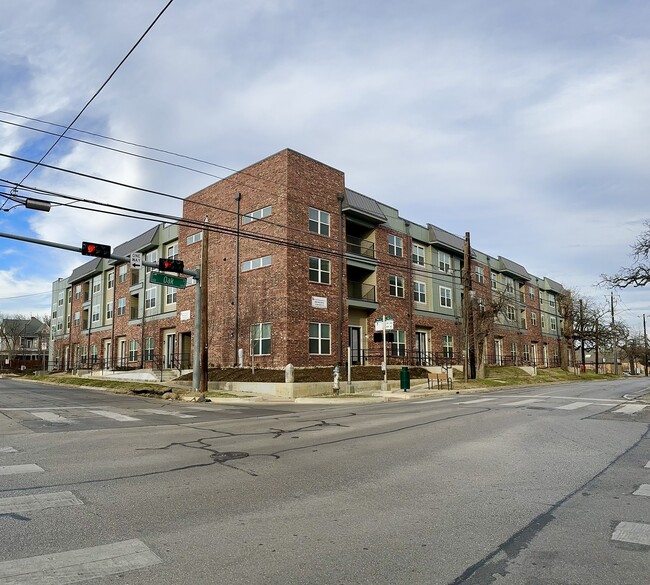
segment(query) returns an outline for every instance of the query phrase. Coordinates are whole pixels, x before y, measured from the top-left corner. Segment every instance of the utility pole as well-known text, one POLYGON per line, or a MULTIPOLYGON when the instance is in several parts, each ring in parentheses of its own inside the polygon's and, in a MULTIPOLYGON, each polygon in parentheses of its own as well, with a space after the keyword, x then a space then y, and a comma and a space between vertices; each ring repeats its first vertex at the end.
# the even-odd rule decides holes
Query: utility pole
POLYGON ((618 375, 618 371, 617 340, 615 333, 614 303, 613 291, 610 293, 611 311, 611 324, 613 344, 613 349, 614 371, 614 375, 618 375))
POLYGON ((601 317, 597 317, 595 324, 595 373, 598 374, 599 372, 599 318, 601 317))
POLYGON ((646 316, 644 313, 643 316, 644 340, 645 370, 645 376, 648 377, 648 342, 646 326, 646 316))
POLYGON ((581 356, 582 372, 585 372, 586 367, 585 364, 585 348, 584 325, 584 313, 583 300, 579 298, 580 323, 581 347, 581 356))
POLYGON ((235 253, 235 278, 234 301, 234 309, 235 313, 234 318, 234 366, 238 367, 238 347, 239 343, 238 339, 239 327, 239 266, 240 223, 241 225, 240 215, 241 193, 238 193, 235 197, 237 204, 237 210, 236 219, 237 225, 236 230, 235 253))
POLYGON ((469 339, 471 330, 473 332, 471 309, 471 300, 470 296, 472 287, 471 282, 471 260, 470 233, 466 232, 465 236, 464 255, 464 269, 463 290, 463 305, 462 312, 464 336, 464 381, 467 382, 469 378, 470 358, 470 343, 469 339))
MULTIPOLYGON (((199 282, 201 299, 201 311, 200 315, 201 323, 201 367, 200 392, 205 396, 208 390, 208 243, 209 233, 205 226, 202 231, 201 265, 199 282)), ((206 215, 204 222, 207 226, 208 220, 206 215)))

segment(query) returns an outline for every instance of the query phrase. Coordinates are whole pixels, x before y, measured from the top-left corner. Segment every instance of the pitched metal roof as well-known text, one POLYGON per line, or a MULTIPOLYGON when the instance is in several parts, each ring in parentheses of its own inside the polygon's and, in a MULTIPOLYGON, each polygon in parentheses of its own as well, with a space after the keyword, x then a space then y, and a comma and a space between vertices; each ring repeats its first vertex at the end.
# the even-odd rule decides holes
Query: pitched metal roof
POLYGON ((18 333, 20 337, 36 337, 44 329, 45 324, 35 317, 31 317, 31 319, 15 319, 9 318, 4 320, 8 331, 10 331, 18 333))
POLYGON ((141 250, 150 245, 155 243, 156 236, 158 231, 161 227, 160 225, 156 225, 147 231, 126 242, 119 245, 113 250, 113 254, 121 256, 127 256, 132 252, 141 250))
POLYGON ((498 269, 500 272, 509 274, 527 281, 531 280, 531 276, 523 266, 516 263, 499 255, 498 259, 499 263, 499 267, 498 269))
POLYGON ((354 212, 366 218, 371 219, 377 222, 382 223, 386 222, 387 218, 383 212, 378 202, 371 198, 346 188, 344 196, 343 207, 343 212, 354 212))
POLYGON ((81 280, 94 273, 97 272, 103 258, 94 258, 86 263, 74 269, 69 278, 68 277, 68 282, 71 284, 77 281, 81 280))
POLYGON ((543 281, 543 286, 541 287, 545 290, 549 290, 556 293, 560 294, 564 294, 567 292, 561 284, 546 277, 545 277, 543 281))
POLYGON ((429 243, 438 247, 445 248, 449 250, 464 253, 465 240, 462 238, 431 224, 428 224, 429 239, 429 243))

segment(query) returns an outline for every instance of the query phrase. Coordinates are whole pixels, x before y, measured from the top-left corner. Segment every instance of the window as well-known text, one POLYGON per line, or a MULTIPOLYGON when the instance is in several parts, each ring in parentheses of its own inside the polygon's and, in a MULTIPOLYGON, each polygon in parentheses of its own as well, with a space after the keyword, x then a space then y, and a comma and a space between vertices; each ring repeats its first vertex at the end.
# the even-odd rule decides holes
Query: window
POLYGON ((506 316, 508 321, 515 321, 515 310, 514 306, 510 305, 508 305, 506 309, 506 316))
MULTIPOLYGON (((270 355, 271 351, 271 323, 258 323, 251 326, 251 355, 270 355)), ((311 323, 310 325, 310 336, 311 334, 311 323)), ((310 349, 311 347, 311 338, 310 340, 310 349)))
POLYGON ((268 206, 263 208, 253 211, 243 215, 242 219, 242 223, 244 225, 256 220, 261 219, 268 217, 272 214, 272 206, 268 206))
POLYGON ((138 341, 134 339, 129 341, 129 361, 137 361, 138 357, 138 341))
POLYGON ((169 259, 178 259, 178 242, 173 243, 167 246, 167 256, 165 256, 169 259))
POLYGON ((555 308, 556 306, 556 300, 554 296, 554 295, 549 294, 548 297, 549 306, 552 308, 555 308))
POLYGON ((91 363, 96 363, 97 361, 97 345, 93 344, 91 347, 90 355, 91 363))
POLYGON ((326 236, 330 236, 330 213, 313 208, 309 208, 309 231, 321 235, 326 236))
POLYGON ((405 344, 405 332, 402 330, 393 330, 393 337, 394 341, 391 345, 391 356, 397 357, 401 357, 405 356, 406 345, 405 344))
POLYGON ((550 330, 553 331, 557 331, 557 322, 556 317, 552 316, 550 318, 550 330))
POLYGON ((498 280, 497 278, 497 274, 493 272, 491 272, 491 287, 493 290, 497 290, 497 284, 498 280))
POLYGON ((423 246, 417 244, 413 244, 412 249, 412 259, 413 263, 417 265, 424 266, 425 264, 425 250, 423 246))
POLYGON ((439 286, 440 296, 440 306, 443 307, 452 308, 452 290, 447 287, 439 286))
POLYGON ((71 325, 71 321, 72 317, 69 313, 67 316, 66 327, 66 328, 69 332, 71 325))
POLYGON ((442 343, 443 353, 443 357, 448 358, 453 358, 453 336, 449 335, 443 335, 442 343))
POLYGON ((530 350, 529 345, 525 344, 523 347, 523 358, 525 362, 531 361, 530 360, 530 350))
POLYGON ((154 357, 154 337, 148 337, 145 339, 144 352, 144 361, 152 361, 154 357))
POLYGON ((514 282, 512 278, 510 277, 505 277, 505 290, 507 294, 512 295, 514 292, 514 282))
POLYGON ((52 319, 56 319, 57 317, 57 311, 55 310, 53 310, 52 315, 52 319))
POLYGON ((187 238, 187 244, 190 245, 194 243, 198 242, 202 240, 202 232, 198 232, 194 234, 193 234, 187 238))
POLYGON ((98 294, 101 290, 101 285, 102 281, 101 276, 100 276, 93 278, 92 285, 92 290, 93 294, 98 294))
POLYGON ((394 275, 389 275, 389 292, 390 296, 404 298, 404 281, 403 277, 394 275))
POLYGON ((401 237, 396 236, 392 234, 388 234, 388 241, 389 255, 399 257, 403 257, 403 242, 401 237))
POLYGON ((517 354, 517 346, 516 342, 512 342, 511 345, 511 358, 512 358, 514 362, 516 362, 517 354))
POLYGON ((88 348, 85 344, 81 346, 81 363, 84 364, 87 362, 88 348))
POLYGON ((80 299, 81 295, 81 291, 82 289, 81 285, 76 285, 75 290, 75 299, 80 299))
POLYGON ((484 271, 483 267, 479 266, 475 266, 475 279, 477 283, 482 284, 483 284, 484 280, 484 271))
POLYGON ((544 329, 546 328, 545 316, 543 315, 541 315, 541 328, 544 329))
POLYGON ((438 251, 438 261, 439 269, 444 272, 450 272, 451 268, 451 258, 449 254, 444 252, 438 251))
POLYGON ((93 306, 92 311, 92 315, 91 319, 93 324, 94 323, 99 322, 100 318, 100 305, 98 304, 93 306))
POLYGON ((126 299, 127 298, 123 297, 118 299, 117 306, 117 316, 121 316, 125 315, 126 311, 126 299))
POLYGON ((58 306, 63 306, 64 302, 64 292, 60 292, 58 296, 58 306))
POLYGON ((106 320, 111 320, 113 317, 113 309, 114 307, 113 302, 108 302, 106 306, 106 320))
POLYGON ((177 289, 173 287, 166 287, 166 303, 167 305, 174 304, 177 302, 177 289))
POLYGON ((330 355, 330 324, 324 323, 309 323, 309 354, 330 355))
POLYGON ((537 326, 537 317, 536 312, 531 312, 531 325, 533 326, 537 326))
POLYGON ((122 283, 126 282, 127 278, 128 266, 125 264, 123 264, 119 266, 118 271, 118 280, 121 284, 122 283))
POLYGON ((112 289, 114 286, 115 279, 115 275, 114 271, 110 271, 112 272, 107 273, 107 289, 112 289))
POLYGON ((330 284, 330 261, 328 260, 315 257, 309 257, 309 281, 317 283, 326 284, 330 284))
POLYGON ((145 309, 151 309, 156 307, 156 287, 146 289, 145 294, 145 309))
MULTIPOLYGON (((154 264, 158 262, 158 252, 157 250, 153 250, 145 254, 145 261, 147 262, 154 263, 154 264)), ((145 272, 148 273, 152 271, 152 267, 148 266, 146 267, 145 268, 145 272)))
POLYGON ((420 303, 426 303, 426 285, 424 282, 414 281, 413 285, 414 297, 414 301, 420 303))
POLYGON ((534 300, 535 299, 535 295, 534 288, 530 286, 528 288, 529 296, 530 300, 534 300))
POLYGON ((272 263, 272 256, 264 256, 266 257, 257 258, 252 260, 241 262, 241 271, 245 272, 264 267, 270 266, 272 263))
POLYGON ((75 327, 79 327, 80 323, 80 312, 78 311, 77 310, 74 314, 74 323, 75 327))

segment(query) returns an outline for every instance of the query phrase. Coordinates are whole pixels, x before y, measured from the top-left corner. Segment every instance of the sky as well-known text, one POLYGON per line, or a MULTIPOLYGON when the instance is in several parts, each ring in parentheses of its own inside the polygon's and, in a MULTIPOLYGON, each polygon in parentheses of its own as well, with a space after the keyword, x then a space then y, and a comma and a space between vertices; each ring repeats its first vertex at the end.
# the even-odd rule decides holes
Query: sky
MULTIPOLYGON (((199 173, 64 139, 46 156, 45 164, 183 197, 284 148, 294 149, 346 173, 346 186, 398 209, 403 218, 422 224, 431 223, 461 236, 470 231, 473 248, 496 257, 501 255, 596 302, 605 303, 610 294, 600 278, 632 263, 631 247, 649 217, 647 188, 650 183, 650 5, 646 0, 483 1, 283 0, 175 0, 77 122, 73 128, 197 158, 213 164, 202 164, 73 132, 69 136, 194 167, 199 173)), ((56 132, 63 129, 18 117, 24 116, 66 126, 76 117, 168 1, 33 0, 0 3, 0 154, 38 161, 57 137, 16 125, 56 132)), ((66 276, 86 259, 76 253, 0 238, 0 314, 40 315, 51 312, 51 281, 66 276)), ((83 239, 118 245, 154 225, 60 205, 46 213, 8 204, 0 215, 0 231, 79 247, 83 239)), ((25 177, 34 166, 0 155, 0 179, 81 198, 181 215, 181 202, 42 167, 25 177)), ((644 313, 650 315, 650 289, 615 290, 617 316, 638 331, 644 313)))

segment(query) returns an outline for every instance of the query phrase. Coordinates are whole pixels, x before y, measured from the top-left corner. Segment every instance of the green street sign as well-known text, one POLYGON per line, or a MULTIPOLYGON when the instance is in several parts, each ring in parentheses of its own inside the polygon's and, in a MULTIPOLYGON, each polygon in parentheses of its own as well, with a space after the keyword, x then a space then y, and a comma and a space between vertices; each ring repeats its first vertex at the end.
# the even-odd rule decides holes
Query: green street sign
POLYGON ((150 272, 150 282, 157 284, 175 288, 180 288, 182 289, 186 287, 186 278, 179 277, 157 272, 150 272))

